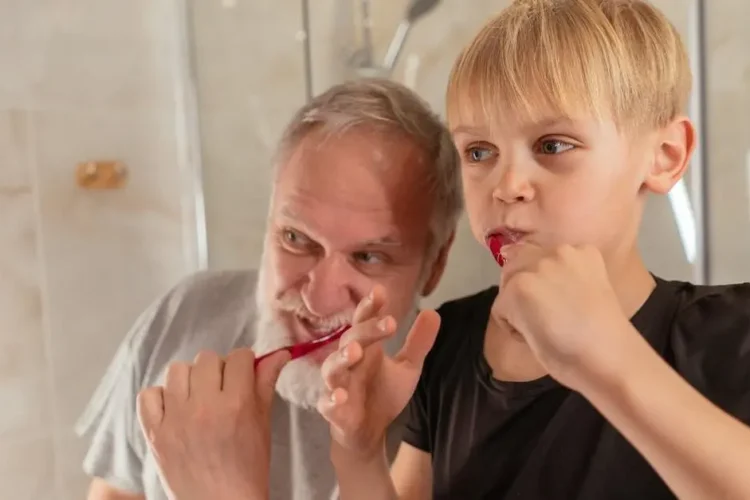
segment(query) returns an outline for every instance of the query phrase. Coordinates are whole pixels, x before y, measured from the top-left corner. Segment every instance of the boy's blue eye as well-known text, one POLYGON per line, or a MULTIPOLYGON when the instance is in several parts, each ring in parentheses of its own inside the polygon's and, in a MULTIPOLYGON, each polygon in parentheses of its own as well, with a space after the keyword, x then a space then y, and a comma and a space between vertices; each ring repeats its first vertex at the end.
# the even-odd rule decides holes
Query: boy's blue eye
POLYGON ((576 146, 560 140, 546 140, 541 142, 540 147, 541 153, 549 155, 553 155, 562 153, 568 151, 576 146))
POLYGON ((473 147, 467 149, 467 153, 469 161, 475 163, 477 163, 488 160, 492 155, 492 151, 486 148, 473 147))

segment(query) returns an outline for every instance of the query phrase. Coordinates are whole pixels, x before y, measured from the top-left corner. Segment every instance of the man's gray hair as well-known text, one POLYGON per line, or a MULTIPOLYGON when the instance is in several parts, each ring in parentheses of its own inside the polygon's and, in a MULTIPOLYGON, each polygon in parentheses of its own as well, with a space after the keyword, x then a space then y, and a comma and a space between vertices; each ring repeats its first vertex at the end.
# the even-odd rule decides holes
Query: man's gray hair
POLYGON ((426 163, 425 170, 426 182, 433 194, 433 207, 430 225, 431 235, 430 253, 432 257, 446 243, 457 226, 463 207, 459 157, 449 132, 437 114, 432 112, 428 104, 408 88, 390 80, 375 78, 365 78, 346 82, 332 87, 299 110, 285 129, 275 156, 275 165, 282 164, 304 137, 313 130, 323 130, 328 133, 342 133, 351 128, 363 126, 409 138, 419 148, 426 163))

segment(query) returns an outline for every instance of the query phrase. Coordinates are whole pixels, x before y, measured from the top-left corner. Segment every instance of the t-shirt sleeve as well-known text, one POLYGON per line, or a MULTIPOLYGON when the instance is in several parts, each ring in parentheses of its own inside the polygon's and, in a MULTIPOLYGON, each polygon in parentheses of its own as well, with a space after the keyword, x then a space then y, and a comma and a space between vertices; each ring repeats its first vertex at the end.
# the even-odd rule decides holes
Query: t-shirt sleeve
POLYGON ((722 287, 720 292, 707 295, 697 299, 678 315, 672 349, 678 369, 687 381, 714 403, 746 424, 750 426, 750 284, 722 287))
POLYGON ((403 431, 402 440, 412 446, 428 453, 432 452, 430 428, 427 407, 427 386, 425 372, 423 372, 413 396, 408 404, 406 414, 406 422, 403 431))
POLYGON ((143 494, 142 465, 145 454, 145 442, 142 437, 136 411, 136 397, 141 387, 144 369, 149 354, 144 346, 145 341, 160 336, 162 328, 157 319, 163 298, 142 313, 120 346, 83 413, 76 424, 76 434, 91 440, 83 464, 83 469, 88 475, 102 479, 114 488, 138 494, 143 494))

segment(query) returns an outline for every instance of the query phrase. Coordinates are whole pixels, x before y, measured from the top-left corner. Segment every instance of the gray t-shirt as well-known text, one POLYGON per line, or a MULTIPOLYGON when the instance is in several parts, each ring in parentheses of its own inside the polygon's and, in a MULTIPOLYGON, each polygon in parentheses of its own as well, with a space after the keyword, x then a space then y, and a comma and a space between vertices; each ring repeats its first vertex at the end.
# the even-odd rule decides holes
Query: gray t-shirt
MULTIPOLYGON (((192 361, 201 349, 210 349, 224 355, 236 347, 252 346, 257 272, 251 271, 201 272, 185 280, 144 312, 124 340, 76 427, 77 433, 92 440, 82 467, 89 475, 101 478, 114 487, 126 491, 145 495, 148 500, 167 500, 159 480, 156 465, 141 432, 136 413, 136 396, 141 389, 155 385, 162 385, 167 366, 174 361, 192 361)), ((326 500, 336 497, 335 478, 329 455, 330 437, 328 425, 316 412, 295 407, 278 398, 274 401, 272 431, 271 500, 326 500)), ((393 431, 389 437, 389 454, 392 458, 397 437, 393 431)))

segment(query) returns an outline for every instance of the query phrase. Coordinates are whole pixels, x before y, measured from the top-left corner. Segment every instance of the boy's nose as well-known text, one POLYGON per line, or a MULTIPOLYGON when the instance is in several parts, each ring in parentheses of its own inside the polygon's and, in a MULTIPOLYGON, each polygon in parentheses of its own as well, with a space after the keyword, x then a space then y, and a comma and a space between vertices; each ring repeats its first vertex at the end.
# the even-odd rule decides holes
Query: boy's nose
POLYGON ((309 312, 319 317, 323 318, 338 314, 353 309, 356 305, 356 298, 354 292, 356 278, 354 269, 345 259, 334 256, 326 256, 318 261, 315 267, 310 271, 308 280, 302 291, 302 297, 309 312))
POLYGON ((533 197, 534 193, 531 185, 527 178, 518 169, 511 166, 501 166, 500 171, 500 178, 493 191, 493 198, 503 203, 507 204, 530 201, 533 197))

